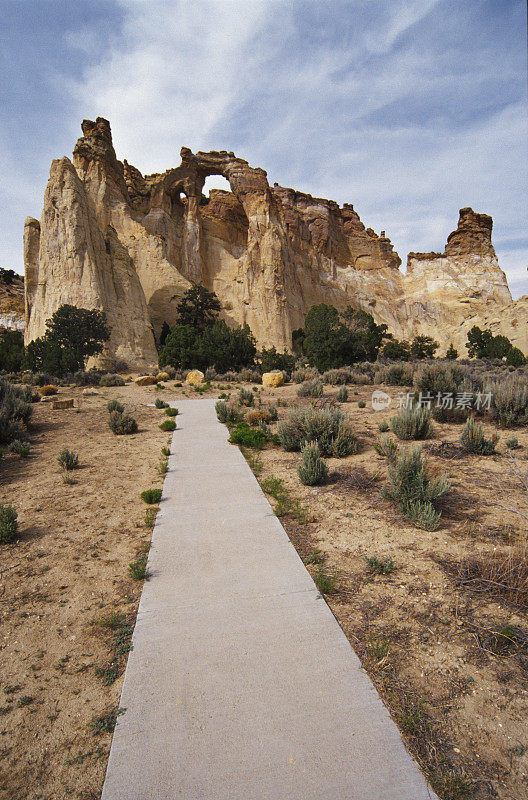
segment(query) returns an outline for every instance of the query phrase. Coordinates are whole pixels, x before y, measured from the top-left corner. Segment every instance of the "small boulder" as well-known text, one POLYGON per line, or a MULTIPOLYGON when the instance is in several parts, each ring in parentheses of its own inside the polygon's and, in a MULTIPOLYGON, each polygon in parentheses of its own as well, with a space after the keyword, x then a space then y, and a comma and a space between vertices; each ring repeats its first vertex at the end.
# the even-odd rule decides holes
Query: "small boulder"
POLYGON ((166 372, 161 372, 157 374, 156 379, 157 382, 166 381, 170 380, 170 375, 166 372))
POLYGON ((59 400, 53 400, 52 405, 52 409, 65 409, 74 407, 74 399, 61 399, 59 400))
POLYGON ((204 383, 205 381, 204 373, 198 370, 191 370, 188 374, 185 380, 186 383, 192 385, 198 385, 204 383))
POLYGON ((157 378, 153 376, 149 376, 141 376, 137 377, 134 381, 136 385, 140 386, 144 386, 155 385, 157 382, 157 378))
POLYGON ((91 387, 90 387, 83 389, 82 394, 84 396, 99 396, 100 394, 97 390, 91 387))
POLYGON ((273 388, 284 385, 284 375, 282 371, 276 370, 268 373, 263 373, 262 378, 262 383, 263 387, 273 388))

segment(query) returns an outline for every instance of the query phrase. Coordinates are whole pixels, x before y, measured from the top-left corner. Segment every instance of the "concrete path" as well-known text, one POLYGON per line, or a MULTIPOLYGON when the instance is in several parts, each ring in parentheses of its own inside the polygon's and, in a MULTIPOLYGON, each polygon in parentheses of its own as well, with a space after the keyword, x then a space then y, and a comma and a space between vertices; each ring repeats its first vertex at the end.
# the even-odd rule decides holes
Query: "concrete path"
POLYGON ((149 558, 152 577, 144 586, 120 703, 127 711, 118 718, 101 800, 429 800, 434 797, 403 744, 400 735, 347 640, 297 554, 237 447, 227 444, 227 429, 217 422, 212 400, 179 401, 180 413, 149 558))

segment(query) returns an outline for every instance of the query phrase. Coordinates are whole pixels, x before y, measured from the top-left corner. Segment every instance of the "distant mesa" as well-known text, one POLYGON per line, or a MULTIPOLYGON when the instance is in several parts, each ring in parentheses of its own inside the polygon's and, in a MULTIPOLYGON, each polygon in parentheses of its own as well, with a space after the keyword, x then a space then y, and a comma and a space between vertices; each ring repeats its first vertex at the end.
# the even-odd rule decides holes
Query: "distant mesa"
POLYGON ((71 160, 65 157, 52 162, 41 221, 27 218, 24 234, 26 342, 44 334, 46 321, 64 303, 105 310, 113 333, 100 360, 101 367, 118 359, 132 369, 145 370, 157 362, 154 338, 164 322, 175 323, 177 301, 192 284, 199 283, 216 292, 222 302, 222 315, 229 324, 249 324, 260 346, 275 346, 279 351, 291 349, 291 332, 302 325, 310 306, 324 301, 341 309, 349 305, 367 310, 399 339, 410 339, 421 333, 434 336, 444 352, 451 342, 463 353, 467 330, 475 324, 505 333, 523 352, 528 351, 528 297, 513 303, 505 275, 499 267, 491 239, 492 217, 462 208, 457 228, 449 235, 444 253, 409 253, 406 276, 399 269, 402 262, 383 230, 379 236, 364 225, 351 203, 342 205, 268 182, 267 173, 226 151, 197 152, 182 146, 180 165, 161 174, 145 175, 115 154, 109 121, 99 117, 94 121, 85 120, 71 160), (231 192, 211 190, 208 203, 201 198, 205 180, 209 175, 222 175, 230 184, 231 192))

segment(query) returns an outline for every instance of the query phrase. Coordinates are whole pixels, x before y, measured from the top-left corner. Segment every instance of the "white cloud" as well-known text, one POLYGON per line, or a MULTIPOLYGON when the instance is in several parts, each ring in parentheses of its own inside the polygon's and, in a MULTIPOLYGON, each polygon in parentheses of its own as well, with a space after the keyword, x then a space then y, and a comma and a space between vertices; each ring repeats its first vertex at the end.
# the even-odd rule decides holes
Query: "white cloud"
POLYGON ((245 48, 255 36, 274 3, 263 0, 247 0, 242 4, 233 0, 206 0, 199 2, 152 0, 146 3, 129 0, 119 0, 127 15, 119 43, 101 63, 86 71, 81 82, 69 84, 69 88, 84 116, 108 116, 120 151, 146 171, 160 171, 179 163, 179 146, 184 145, 196 148, 208 143, 212 147, 210 132, 234 102, 244 71, 243 57, 245 48))
POLYGON ((387 53, 392 47, 400 36, 429 14, 432 9, 439 4, 439 0, 402 0, 385 5, 385 13, 380 19, 381 24, 374 30, 367 33, 365 37, 365 43, 369 51, 375 53, 387 53))
MULTIPOLYGON (((443 0, 394 0, 390 4, 365 0, 329 0, 324 4, 285 0, 117 0, 125 19, 96 65, 87 67, 81 79, 66 79, 64 87, 73 101, 72 120, 101 115, 110 118, 117 152, 145 172, 161 171, 178 164, 181 145, 197 149, 229 149, 268 171, 269 179, 342 202, 353 202, 366 225, 387 230, 404 262, 408 250, 443 249, 447 235, 456 225, 459 208, 465 204, 494 216, 498 255, 519 292, 526 278, 524 250, 512 241, 526 231, 519 209, 524 198, 526 106, 505 96, 519 74, 519 65, 508 51, 501 50, 501 66, 493 66, 493 38, 475 37, 474 53, 456 39, 456 18, 441 15, 443 0)), ((88 46, 75 30, 67 38, 70 48, 88 46)), ((90 28, 86 40, 96 52, 101 47, 90 28)))

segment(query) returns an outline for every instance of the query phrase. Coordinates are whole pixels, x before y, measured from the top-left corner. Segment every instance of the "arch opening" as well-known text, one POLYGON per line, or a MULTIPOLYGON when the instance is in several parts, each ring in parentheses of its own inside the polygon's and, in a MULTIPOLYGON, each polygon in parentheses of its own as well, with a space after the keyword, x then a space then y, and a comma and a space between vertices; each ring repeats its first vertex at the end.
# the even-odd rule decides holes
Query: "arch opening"
POLYGON ((209 199, 211 190, 217 189, 233 193, 229 181, 221 175, 217 174, 211 174, 206 177, 202 190, 202 195, 209 199))

